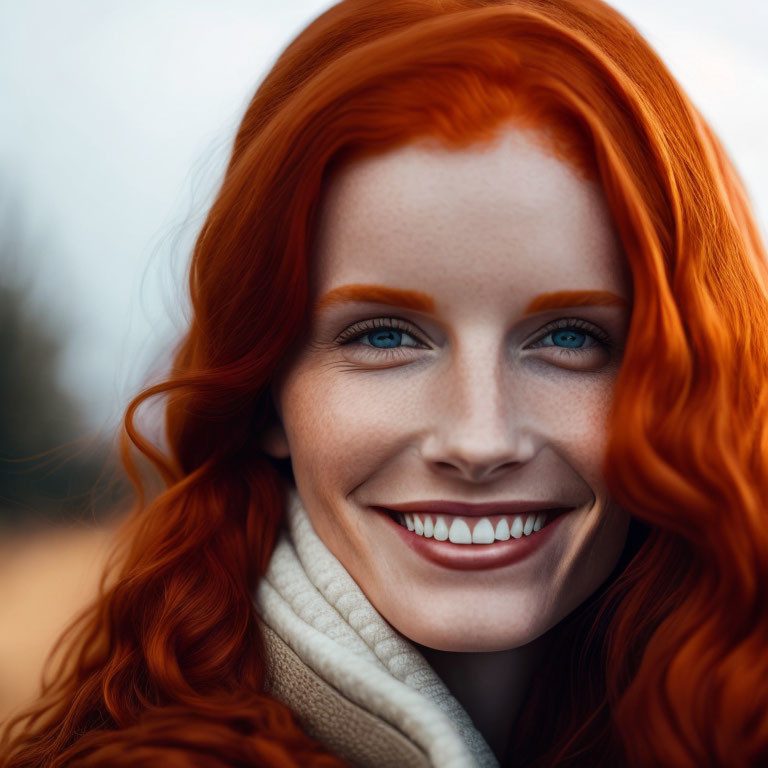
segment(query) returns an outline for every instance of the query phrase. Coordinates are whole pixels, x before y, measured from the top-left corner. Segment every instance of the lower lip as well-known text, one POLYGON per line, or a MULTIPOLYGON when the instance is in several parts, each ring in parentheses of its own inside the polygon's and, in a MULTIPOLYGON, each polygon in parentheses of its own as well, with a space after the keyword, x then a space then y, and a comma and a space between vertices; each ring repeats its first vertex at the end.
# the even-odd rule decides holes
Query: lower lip
POLYGON ((395 530, 405 544, 419 555, 437 565, 456 570, 483 570, 499 568, 521 561, 546 545, 559 528, 562 521, 573 509, 561 513, 538 531, 518 539, 511 538, 507 541, 499 541, 489 544, 455 544, 449 541, 440 541, 415 534, 393 520, 388 514, 377 510, 395 530))

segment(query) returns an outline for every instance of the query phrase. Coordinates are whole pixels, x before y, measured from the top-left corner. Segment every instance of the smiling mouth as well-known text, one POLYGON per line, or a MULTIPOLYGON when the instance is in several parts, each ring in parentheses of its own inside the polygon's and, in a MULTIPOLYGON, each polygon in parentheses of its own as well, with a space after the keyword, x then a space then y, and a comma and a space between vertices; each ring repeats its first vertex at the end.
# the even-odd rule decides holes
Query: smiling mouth
POLYGON ((520 515, 492 515, 481 517, 476 517, 416 512, 404 513, 381 507, 376 508, 389 516, 392 520, 417 536, 463 545, 478 544, 489 544, 532 536, 561 515, 574 508, 564 507, 548 509, 520 515))

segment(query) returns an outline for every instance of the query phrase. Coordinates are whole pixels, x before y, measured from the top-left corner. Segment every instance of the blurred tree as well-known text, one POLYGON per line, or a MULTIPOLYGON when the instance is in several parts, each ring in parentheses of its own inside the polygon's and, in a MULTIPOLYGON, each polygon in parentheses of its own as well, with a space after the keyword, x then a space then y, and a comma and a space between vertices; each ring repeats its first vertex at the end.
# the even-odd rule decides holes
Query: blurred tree
MULTIPOLYGON (((29 292, 17 285, 0 285, 0 527, 66 522, 104 517, 115 509, 127 485, 115 467, 114 452, 101 437, 84 435, 76 401, 57 382, 57 369, 63 341, 31 306, 29 292)), ((8 251, 12 250, 7 239, 0 262, 8 264, 8 251)))

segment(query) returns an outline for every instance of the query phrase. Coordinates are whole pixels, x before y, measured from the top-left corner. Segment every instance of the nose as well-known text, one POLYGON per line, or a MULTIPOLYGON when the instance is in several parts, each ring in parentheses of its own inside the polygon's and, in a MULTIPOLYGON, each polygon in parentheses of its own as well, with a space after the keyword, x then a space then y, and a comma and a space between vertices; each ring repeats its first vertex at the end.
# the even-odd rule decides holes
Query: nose
POLYGON ((476 483, 492 480, 532 459, 539 449, 539 439, 530 426, 526 424, 525 403, 519 393, 513 391, 514 386, 510 372, 503 370, 503 365, 476 358, 455 361, 450 370, 444 372, 432 393, 428 405, 430 429, 424 434, 420 450, 422 458, 429 464, 431 471, 445 476, 476 483))

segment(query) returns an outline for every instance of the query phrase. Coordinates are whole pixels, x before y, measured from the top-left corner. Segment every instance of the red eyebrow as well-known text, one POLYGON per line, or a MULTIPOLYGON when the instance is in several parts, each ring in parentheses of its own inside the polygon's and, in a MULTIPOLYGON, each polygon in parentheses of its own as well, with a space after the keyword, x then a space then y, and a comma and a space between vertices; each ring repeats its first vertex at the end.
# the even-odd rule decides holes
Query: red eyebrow
MULTIPOLYGON (((389 288, 385 286, 365 284, 349 284, 333 289, 321 297, 316 303, 314 309, 316 313, 338 303, 355 301, 377 303, 398 306, 423 312, 434 313, 435 307, 434 299, 428 294, 419 291, 389 288)), ((547 310, 590 305, 595 306, 628 306, 628 301, 613 292, 602 290, 566 290, 538 295, 527 306, 524 314, 531 314, 547 310)))
POLYGON ((549 293, 540 294, 531 301, 525 310, 525 314, 530 314, 552 309, 590 305, 595 306, 628 306, 628 302, 622 297, 612 292, 603 290, 567 290, 549 293))
POLYGON ((353 301, 387 304, 425 312, 434 313, 434 299, 428 294, 418 291, 390 288, 385 286, 362 284, 350 284, 333 289, 321 297, 315 305, 314 311, 319 312, 334 304, 353 301))

